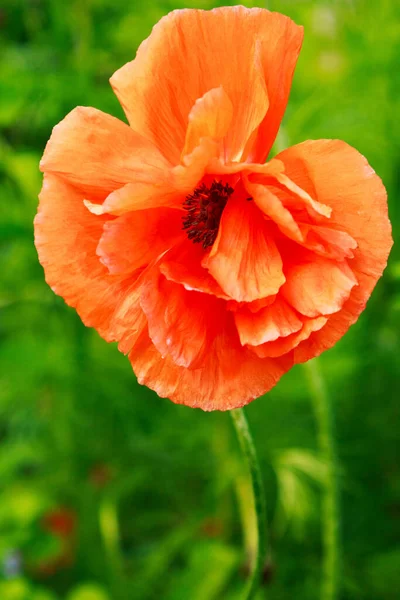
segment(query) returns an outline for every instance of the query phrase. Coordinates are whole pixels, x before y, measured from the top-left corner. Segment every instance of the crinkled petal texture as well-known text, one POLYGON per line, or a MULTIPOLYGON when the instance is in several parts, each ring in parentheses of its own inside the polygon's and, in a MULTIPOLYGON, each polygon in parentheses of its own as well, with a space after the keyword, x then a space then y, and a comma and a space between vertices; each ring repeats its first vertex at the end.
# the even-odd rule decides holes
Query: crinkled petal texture
MULTIPOLYGON (((386 191, 380 179, 362 155, 344 142, 337 140, 306 141, 281 153, 279 157, 285 165, 286 174, 303 189, 332 208, 331 225, 331 233, 341 232, 349 236, 358 244, 353 251, 353 257, 343 264, 340 260, 335 264, 342 272, 344 277, 356 279, 357 283, 346 298, 344 287, 351 285, 341 278, 342 303, 339 310, 333 311, 325 326, 311 335, 309 339, 299 344, 294 353, 295 362, 303 362, 317 355, 334 345, 357 319, 364 308, 377 281, 381 276, 386 265, 392 244, 391 227, 388 217, 387 198, 386 191), (343 269, 344 264, 348 264, 352 274, 347 269, 343 269)), ((332 244, 339 244, 339 237, 332 244)), ((346 242, 342 248, 346 249, 346 242)))
MULTIPOLYGON (((249 9, 242 6, 218 8, 210 11, 192 10, 177 10, 164 17, 154 28, 149 38, 140 46, 135 59, 116 72, 111 79, 111 83, 125 111, 132 128, 153 141, 170 161, 175 162, 179 159, 187 133, 188 116, 196 102, 212 89, 223 88, 230 101, 224 111, 232 114, 232 121, 225 137, 225 159, 240 160, 247 154, 253 160, 264 161, 274 141, 287 103, 293 74, 303 37, 303 30, 286 16, 261 9, 249 9)), ((207 109, 205 105, 200 112, 204 115, 207 109)))
POLYGON ((385 189, 365 158, 345 143, 333 140, 309 141, 284 151, 268 163, 264 163, 284 112, 303 31, 285 16, 258 9, 234 7, 204 11, 190 10, 176 11, 161 20, 139 50, 136 59, 115 73, 111 82, 128 116, 130 126, 92 108, 76 108, 53 131, 40 164, 45 176, 35 223, 35 241, 49 286, 77 311, 86 325, 94 328, 108 341, 117 341, 121 352, 127 353, 139 381, 172 401, 207 410, 238 408, 268 391, 293 364, 308 360, 335 344, 360 314, 384 268, 392 244, 385 189))

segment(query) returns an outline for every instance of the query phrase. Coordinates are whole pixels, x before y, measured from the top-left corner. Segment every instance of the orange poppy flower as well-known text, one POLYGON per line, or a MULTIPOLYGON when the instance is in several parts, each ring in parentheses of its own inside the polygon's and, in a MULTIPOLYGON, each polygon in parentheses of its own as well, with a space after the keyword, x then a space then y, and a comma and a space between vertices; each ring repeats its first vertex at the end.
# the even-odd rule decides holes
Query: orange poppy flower
POLYGON ((211 10, 175 10, 158 23, 133 60, 115 73, 110 82, 126 113, 130 126, 93 108, 76 108, 54 129, 40 165, 45 175, 38 214, 35 220, 36 245, 49 285, 109 342, 118 341, 120 350, 128 355, 139 382, 178 403, 209 410, 237 408, 268 391, 293 364, 309 360, 334 344, 358 318, 385 266, 392 242, 384 186, 364 157, 344 142, 333 140, 308 141, 287 149, 265 164, 283 116, 304 31, 285 16, 262 9, 231 7, 211 10))

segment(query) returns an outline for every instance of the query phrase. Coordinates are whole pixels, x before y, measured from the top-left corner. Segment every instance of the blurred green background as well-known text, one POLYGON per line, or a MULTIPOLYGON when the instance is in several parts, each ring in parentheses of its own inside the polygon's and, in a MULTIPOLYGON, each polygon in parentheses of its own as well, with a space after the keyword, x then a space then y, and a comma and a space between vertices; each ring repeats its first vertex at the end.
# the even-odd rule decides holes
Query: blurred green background
MULTIPOLYGON (((138 45, 159 18, 175 7, 213 8, 217 3, 157 0, 149 4, 133 0, 0 0, 0 441, 0 600, 239 600, 247 576, 240 521, 249 518, 249 489, 228 415, 178 407, 136 384, 128 360, 93 331, 85 329, 75 313, 46 286, 33 243, 32 223, 41 182, 37 164, 53 126, 77 105, 91 105, 124 119, 108 81, 110 74, 133 57, 138 45)), ((387 269, 363 315, 340 343, 319 360, 335 408, 340 471, 343 552, 342 599, 394 600, 400 598, 400 525, 399 394, 400 256, 395 245, 387 269)), ((342 138, 364 154, 387 186, 395 240, 400 224, 400 4, 392 0, 337 1, 275 0, 263 5, 286 14, 305 27, 305 39, 278 145, 282 147, 311 138, 342 138)), ((322 558, 320 508, 325 482, 325 465, 317 450, 315 418, 303 366, 295 367, 272 392, 250 405, 247 411, 260 455, 268 496, 271 554, 259 598, 309 600, 319 598, 322 558)))

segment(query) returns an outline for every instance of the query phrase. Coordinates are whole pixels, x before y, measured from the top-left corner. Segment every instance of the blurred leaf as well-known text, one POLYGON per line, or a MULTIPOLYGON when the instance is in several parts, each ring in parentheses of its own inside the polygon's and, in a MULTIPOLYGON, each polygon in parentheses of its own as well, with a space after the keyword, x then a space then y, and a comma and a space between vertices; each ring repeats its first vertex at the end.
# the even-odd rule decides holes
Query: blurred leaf
POLYGON ((366 570, 366 577, 374 597, 394 600, 398 598, 400 593, 400 548, 388 551, 375 556, 370 560, 366 570))
POLYGON ((239 566, 240 554, 231 547, 217 542, 202 542, 191 549, 187 566, 184 574, 178 579, 172 582, 170 591, 165 597, 166 600, 178 600, 182 598, 189 598, 192 600, 215 600, 221 597, 223 590, 233 573, 239 566))
POLYGON ((111 598, 103 587, 95 583, 87 583, 80 585, 68 594, 67 600, 111 600, 111 598))
POLYGON ((21 579, 11 580, 13 581, 0 582, 0 596, 1 600, 57 600, 57 597, 51 591, 33 587, 27 580, 21 579))
POLYGON ((283 470, 285 469, 295 471, 308 477, 312 480, 322 485, 326 483, 328 474, 326 463, 314 453, 301 449, 289 449, 279 453, 276 462, 278 470, 283 470))
POLYGON ((281 534, 287 527, 291 527, 296 535, 301 537, 305 534, 306 524, 317 508, 316 500, 312 484, 322 486, 326 483, 327 472, 325 463, 311 452, 301 449, 288 449, 275 454, 274 466, 278 483, 278 506, 276 514, 276 525, 281 534))

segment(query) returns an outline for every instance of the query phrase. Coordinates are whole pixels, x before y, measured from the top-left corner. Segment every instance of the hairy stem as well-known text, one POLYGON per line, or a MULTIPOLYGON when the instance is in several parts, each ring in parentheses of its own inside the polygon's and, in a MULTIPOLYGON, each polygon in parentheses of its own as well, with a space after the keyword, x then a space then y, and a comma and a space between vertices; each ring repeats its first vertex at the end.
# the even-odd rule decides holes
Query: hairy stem
POLYGON ((326 463, 327 473, 325 492, 323 503, 322 525, 323 529, 322 534, 324 551, 323 564, 323 574, 321 596, 321 600, 337 600, 339 591, 340 549, 340 537, 339 533, 340 523, 339 495, 338 484, 338 470, 335 443, 334 428, 334 422, 331 403, 326 388, 318 363, 317 358, 304 365, 313 402, 318 431, 318 439, 321 454, 326 463))

